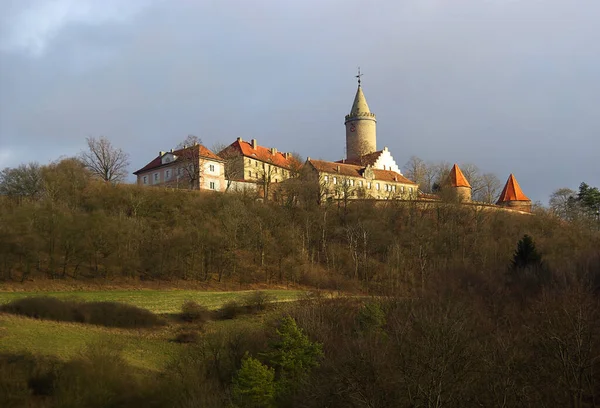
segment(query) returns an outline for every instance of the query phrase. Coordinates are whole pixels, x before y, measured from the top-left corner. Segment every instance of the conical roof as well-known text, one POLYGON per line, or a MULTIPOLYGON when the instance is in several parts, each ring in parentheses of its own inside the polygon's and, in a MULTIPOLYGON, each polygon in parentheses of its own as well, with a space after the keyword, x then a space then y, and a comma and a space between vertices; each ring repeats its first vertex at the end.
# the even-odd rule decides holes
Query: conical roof
POLYGON ((354 115, 360 113, 370 113, 369 107, 361 87, 359 84, 350 114, 350 115, 354 115))
POLYGON ((471 188, 471 186, 466 178, 460 169, 457 164, 454 164, 449 174, 448 179, 451 186, 456 187, 466 187, 471 188))
POLYGON ((511 173, 497 202, 497 204, 510 201, 531 201, 522 191, 517 181, 513 174, 511 173))

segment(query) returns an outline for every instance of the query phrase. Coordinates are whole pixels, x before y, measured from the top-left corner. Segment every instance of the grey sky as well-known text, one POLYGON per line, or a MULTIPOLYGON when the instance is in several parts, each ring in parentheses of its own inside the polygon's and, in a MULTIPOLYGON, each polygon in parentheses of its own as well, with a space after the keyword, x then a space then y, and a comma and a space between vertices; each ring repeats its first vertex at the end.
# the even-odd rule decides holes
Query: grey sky
POLYGON ((530 199, 546 202, 551 191, 564 186, 576 189, 582 180, 600 187, 600 2, 594 0, 389 0, 383 1, 181 0, 0 0, 0 168, 30 161, 45 163, 82 150, 87 136, 105 136, 131 154, 131 172, 143 166, 161 150, 169 150, 190 134, 198 135, 209 148, 216 142, 229 144, 238 136, 286 151, 297 151, 303 156, 335 160, 343 157, 345 145, 343 120, 351 106, 356 88, 355 73, 358 64, 364 73, 363 86, 369 105, 378 116, 378 147, 388 146, 401 168, 412 154, 431 161, 471 162, 505 180, 512 171, 530 199))

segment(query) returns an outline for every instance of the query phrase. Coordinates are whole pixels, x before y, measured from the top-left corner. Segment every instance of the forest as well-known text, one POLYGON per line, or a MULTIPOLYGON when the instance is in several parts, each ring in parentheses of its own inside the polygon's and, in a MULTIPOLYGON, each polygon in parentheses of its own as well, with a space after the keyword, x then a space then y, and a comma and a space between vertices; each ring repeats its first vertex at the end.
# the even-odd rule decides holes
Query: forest
POLYGON ((467 207, 451 201, 426 207, 392 200, 383 204, 364 202, 317 204, 308 200, 298 203, 258 202, 252 196, 151 188, 101 182, 90 175, 77 160, 66 159, 40 169, 40 194, 0 196, 0 281, 13 284, 41 281, 143 282, 158 281, 223 284, 287 286, 309 290, 300 301, 239 309, 252 312, 248 318, 223 313, 201 319, 230 319, 232 326, 196 326, 200 335, 181 348, 161 370, 141 373, 124 361, 116 344, 93 344, 68 362, 40 356, 3 354, 0 359, 0 393, 15 406, 104 406, 375 407, 550 406, 591 407, 600 406, 600 235, 594 215, 562 218, 542 208, 529 215, 467 207))

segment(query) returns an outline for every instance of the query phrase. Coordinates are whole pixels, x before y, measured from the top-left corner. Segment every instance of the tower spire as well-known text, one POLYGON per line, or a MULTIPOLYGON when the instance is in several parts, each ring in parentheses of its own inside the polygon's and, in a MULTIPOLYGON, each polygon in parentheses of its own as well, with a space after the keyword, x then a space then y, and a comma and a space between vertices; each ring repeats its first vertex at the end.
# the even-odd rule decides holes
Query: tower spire
POLYGON ((355 76, 358 80, 358 85, 360 88, 361 84, 361 78, 363 75, 362 73, 361 75, 360 67, 358 67, 358 74, 355 76))

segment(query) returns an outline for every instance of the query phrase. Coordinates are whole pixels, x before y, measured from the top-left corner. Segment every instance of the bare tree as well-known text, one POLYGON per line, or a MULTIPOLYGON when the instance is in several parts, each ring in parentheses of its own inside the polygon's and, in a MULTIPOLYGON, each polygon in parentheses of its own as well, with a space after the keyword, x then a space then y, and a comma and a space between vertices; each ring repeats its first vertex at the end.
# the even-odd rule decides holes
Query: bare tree
POLYGON ((563 219, 570 220, 577 214, 578 206, 577 199, 576 201, 577 192, 568 188, 561 188, 554 191, 550 197, 549 204, 553 213, 563 219))
POLYGON ((480 178, 479 181, 481 185, 476 192, 474 192, 472 196, 474 201, 478 201, 488 203, 495 203, 499 195, 499 193, 502 187, 502 183, 495 174, 491 173, 483 173, 480 178))
POLYGON ((98 139, 91 137, 86 139, 88 146, 88 151, 81 152, 80 159, 93 175, 107 182, 117 183, 125 180, 128 174, 127 169, 129 162, 129 155, 120 148, 115 148, 107 138, 101 137, 98 139))
POLYGON ((225 191, 229 191, 230 188, 233 182, 237 180, 242 180, 244 176, 244 158, 239 151, 235 151, 232 149, 227 149, 228 146, 221 143, 215 143, 212 148, 212 151, 216 153, 225 160, 224 167, 224 174, 226 182, 226 187, 225 191))
POLYGON ((200 188, 203 166, 203 159, 200 151, 201 139, 194 135, 188 135, 186 139, 176 147, 180 151, 178 159, 183 173, 183 177, 187 180, 189 189, 192 190, 200 188))
POLYGON ((423 160, 416 156, 411 156, 407 163, 404 166, 404 171, 407 178, 417 183, 421 188, 424 192, 427 188, 427 171, 428 173, 427 164, 423 160))
POLYGON ((0 195, 4 195, 18 197, 39 198, 43 191, 43 181, 41 167, 38 163, 33 162, 28 164, 22 164, 15 168, 6 168, 0 172, 0 195))

